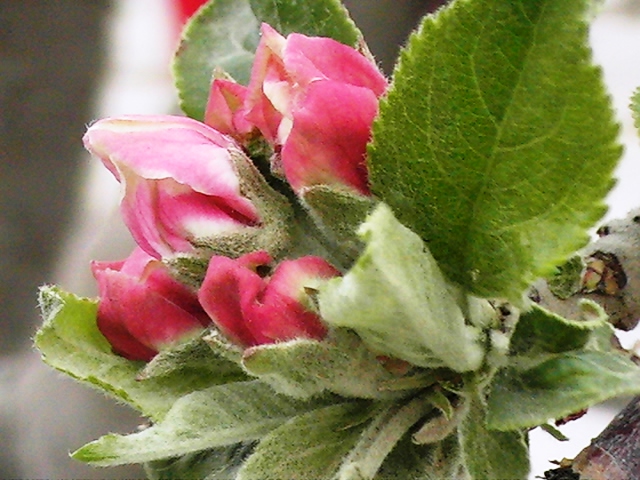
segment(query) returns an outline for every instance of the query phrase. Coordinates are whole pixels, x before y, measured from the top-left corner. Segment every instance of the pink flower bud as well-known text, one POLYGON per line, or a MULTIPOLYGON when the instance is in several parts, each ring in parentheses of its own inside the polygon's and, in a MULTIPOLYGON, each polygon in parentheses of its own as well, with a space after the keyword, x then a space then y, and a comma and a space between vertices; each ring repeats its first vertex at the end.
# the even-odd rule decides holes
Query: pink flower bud
POLYGON ((190 252, 198 239, 232 232, 261 222, 256 207, 240 191, 240 183, 230 152, 239 148, 232 139, 201 123, 188 118, 173 116, 122 116, 98 121, 90 127, 84 137, 85 147, 100 159, 121 183, 123 189, 122 212, 124 220, 139 246, 156 258, 172 256, 175 252, 190 252))
POLYGON ((205 279, 198 294, 201 304, 224 335, 235 343, 245 347, 300 338, 322 339, 326 334, 326 327, 313 309, 310 291, 318 287, 321 281, 337 276, 339 272, 322 258, 309 256, 280 263, 270 276, 261 276, 262 271, 267 270, 272 260, 265 251, 249 253, 235 260, 217 255, 211 258, 205 279))
POLYGON ((198 335, 211 321, 198 302, 196 293, 172 278, 164 264, 145 253, 142 249, 136 248, 126 260, 118 262, 92 262, 91 267, 98 284, 100 300, 98 306, 97 323, 99 329, 112 346, 115 353, 132 360, 150 361, 159 351, 198 335))
POLYGON ((292 34, 285 39, 269 26, 263 23, 262 37, 257 50, 245 103, 246 118, 258 127, 266 139, 281 147, 281 162, 284 175, 296 192, 307 186, 322 184, 347 186, 365 195, 369 194, 368 176, 365 161, 366 147, 371 135, 371 126, 378 110, 378 98, 386 91, 387 81, 376 66, 356 50, 331 39, 292 34))
POLYGON ((247 120, 244 115, 243 109, 247 88, 230 80, 219 79, 215 79, 212 84, 206 109, 204 122, 209 126, 224 134, 229 135, 238 140, 242 140, 246 136, 252 131, 254 127, 252 123, 247 120))

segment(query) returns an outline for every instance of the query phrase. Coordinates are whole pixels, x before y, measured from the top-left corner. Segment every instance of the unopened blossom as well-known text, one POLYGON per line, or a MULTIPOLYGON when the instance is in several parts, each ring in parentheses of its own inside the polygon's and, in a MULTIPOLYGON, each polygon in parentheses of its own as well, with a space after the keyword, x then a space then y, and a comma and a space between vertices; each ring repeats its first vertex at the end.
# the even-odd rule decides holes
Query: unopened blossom
POLYGON ((345 186, 367 196, 370 192, 366 164, 366 146, 371 136, 371 125, 378 111, 378 99, 387 89, 387 81, 377 67, 366 57, 356 50, 329 38, 311 37, 294 33, 285 38, 268 25, 262 24, 262 37, 257 49, 248 87, 232 87, 225 81, 214 81, 207 109, 207 122, 238 138, 247 133, 253 125, 275 149, 278 161, 271 166, 276 173, 284 176, 297 193, 305 187, 316 185, 345 186), (238 105, 242 98, 243 106, 238 105))
POLYGON ((93 124, 84 136, 84 142, 87 149, 100 159, 122 185, 123 196, 121 207, 124 220, 139 246, 152 256, 159 258, 190 251, 198 240, 236 231, 259 224, 261 220, 254 204, 241 193, 241 183, 234 165, 232 155, 240 150, 233 139, 200 122, 188 118, 175 116, 125 116, 101 120, 93 124))
POLYGON ((243 347, 301 338, 322 339, 328 330, 319 316, 314 310, 310 293, 322 282, 340 274, 337 270, 322 258, 311 256, 281 262, 269 273, 272 259, 264 250, 244 255, 237 259, 215 256, 211 258, 205 279, 198 293, 200 302, 219 330, 233 342, 243 347))
POLYGON ((254 125, 245 117, 244 105, 247 89, 246 87, 230 80, 222 79, 214 79, 210 91, 206 109, 204 122, 221 133, 229 135, 241 141, 254 129, 254 125))
POLYGON ((92 262, 91 268, 99 288, 99 300, 97 318, 98 328, 112 346, 113 351, 131 360, 149 361, 160 351, 198 335, 211 321, 200 305, 195 292, 172 278, 166 266, 137 247, 126 260, 117 262, 92 262))

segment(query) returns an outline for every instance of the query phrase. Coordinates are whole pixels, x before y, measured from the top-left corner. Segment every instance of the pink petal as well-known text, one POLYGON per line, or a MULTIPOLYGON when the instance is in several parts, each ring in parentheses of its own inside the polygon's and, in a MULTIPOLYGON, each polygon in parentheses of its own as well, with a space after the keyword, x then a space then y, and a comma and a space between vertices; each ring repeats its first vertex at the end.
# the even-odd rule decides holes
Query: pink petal
POLYGON ((125 193, 122 201, 121 208, 123 219, 137 244, 146 252, 157 258, 169 256, 176 251, 189 251, 192 247, 187 238, 176 234, 175 229, 168 229, 159 222, 160 210, 157 199, 158 195, 157 181, 150 181, 134 177, 125 184, 125 193))
POLYGON ((189 186, 200 193, 225 197, 236 197, 239 193, 239 182, 231 162, 228 148, 239 148, 232 139, 199 122, 185 117, 171 116, 129 116, 100 120, 91 126, 84 137, 85 145, 90 152, 101 158, 110 170, 117 170, 119 178, 136 176, 151 180, 172 178, 177 182, 189 186))
POLYGON ((352 85, 366 88, 370 90, 377 96, 381 96, 387 88, 387 81, 378 68, 368 59, 354 49, 330 38, 312 37, 294 33, 288 36, 285 48, 282 55, 285 68, 292 80, 303 87, 315 80, 323 79, 332 80, 348 85, 352 85))
POLYGON ((245 102, 244 112, 245 118, 257 127, 268 141, 272 143, 276 140, 280 123, 282 119, 282 112, 277 110, 264 92, 264 84, 284 82, 288 77, 282 62, 282 53, 285 43, 285 39, 271 27, 265 23, 261 25, 262 36, 257 48, 252 69, 245 102))
POLYGON ((100 298, 97 320, 98 328, 111 344, 116 352, 130 359, 148 361, 160 350, 199 333, 210 321, 198 304, 195 294, 169 276, 163 264, 136 250, 126 262, 94 262, 91 267, 98 283, 100 298))
POLYGON ((331 81, 318 81, 310 84, 306 96, 303 101, 293 113, 293 126, 281 153, 285 176, 295 191, 299 191, 302 187, 321 184, 332 185, 346 185, 365 195, 370 194, 366 164, 366 147, 371 135, 371 125, 377 113, 378 99, 371 90, 331 81))
POLYGON ((295 260, 283 261, 277 266, 269 280, 268 285, 254 303, 249 305, 245 313, 248 325, 259 343, 270 343, 298 338, 310 338, 319 339, 324 338, 327 332, 327 328, 320 318, 311 308, 309 295, 307 289, 316 289, 322 281, 340 275, 340 272, 321 257, 307 256, 295 260))
POLYGON ((298 301, 304 301, 308 296, 305 290, 309 288, 314 289, 323 281, 340 275, 340 272, 323 258, 315 256, 307 256, 292 260, 285 260, 278 264, 269 280, 269 290, 298 301))
POLYGON ((175 191, 161 184, 165 182, 171 182, 171 180, 159 181, 156 198, 156 225, 162 227, 166 241, 175 246, 174 250, 183 250, 180 246, 180 242, 184 239, 190 239, 204 238, 236 231, 247 226, 252 226, 257 224, 256 220, 251 211, 245 210, 246 215, 241 211, 234 209, 238 204, 216 196, 208 196, 186 189, 182 192, 175 191))
POLYGON ((259 223, 259 215, 254 204, 240 193, 240 185, 230 151, 239 148, 232 140, 207 126, 191 119, 169 116, 126 116, 119 118, 101 120, 90 128, 84 138, 87 148, 101 159, 123 185, 124 194, 122 204, 123 217, 138 245, 157 258, 191 250, 194 238, 259 223))
POLYGON ((327 328, 322 322, 317 314, 306 309, 298 302, 286 296, 280 295, 275 290, 267 290, 263 296, 260 303, 255 303, 247 307, 245 311, 246 321, 256 340, 256 344, 264 344, 301 338, 321 339, 326 336, 327 328))
POLYGON ((242 110, 247 92, 247 88, 241 85, 231 81, 222 79, 215 79, 212 83, 205 114, 205 124, 224 134, 230 135, 236 138, 251 132, 253 125, 248 121, 245 118, 242 110))
POLYGON ((271 259, 266 252, 258 252, 243 256, 236 260, 221 256, 215 256, 211 258, 204 281, 198 293, 199 300, 204 309, 224 335, 228 337, 234 342, 243 346, 249 346, 257 344, 257 340, 246 323, 244 313, 247 305, 253 303, 258 294, 265 288, 265 281, 254 271, 258 266, 270 263, 271 259))

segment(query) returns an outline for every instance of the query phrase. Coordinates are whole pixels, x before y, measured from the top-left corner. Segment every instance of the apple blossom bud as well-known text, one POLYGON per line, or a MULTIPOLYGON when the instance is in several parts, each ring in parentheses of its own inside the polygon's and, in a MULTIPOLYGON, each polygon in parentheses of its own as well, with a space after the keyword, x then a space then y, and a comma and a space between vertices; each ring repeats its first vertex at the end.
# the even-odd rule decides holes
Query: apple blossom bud
POLYGON ((205 279, 198 293, 200 302, 215 324, 231 341, 244 347, 300 338, 322 339, 326 334, 327 328, 315 311, 310 293, 324 280, 337 276, 339 272, 322 258, 310 256, 281 262, 269 276, 261 276, 269 269, 272 259, 265 251, 249 253, 235 260, 217 255, 211 258, 205 279))
POLYGON ((231 152, 240 150, 232 139, 201 123, 188 118, 173 116, 124 116, 101 120, 92 125, 84 136, 84 142, 87 149, 99 158, 121 183, 123 189, 122 212, 124 220, 139 246, 155 258, 170 257, 177 253, 190 252, 199 239, 224 235, 260 224, 261 218, 255 205, 244 195, 231 152))
POLYGON ((281 148, 281 167, 286 178, 297 193, 302 188, 314 185, 344 185, 364 195, 370 194, 365 160, 366 147, 371 135, 371 126, 378 110, 378 99, 386 91, 387 81, 375 65, 358 51, 329 38, 309 37, 299 34, 291 34, 285 39, 269 26, 263 23, 261 40, 258 47, 245 102, 246 118, 260 129, 265 138, 281 148))
POLYGON ((247 120, 243 114, 243 107, 246 95, 247 88, 230 80, 222 79, 214 79, 211 88, 206 109, 204 123, 222 133, 229 135, 239 141, 244 140, 247 135, 251 133, 254 128, 253 124, 247 120))
POLYGON ((136 248, 126 260, 118 262, 92 262, 91 268, 98 284, 100 300, 98 305, 97 324, 99 329, 112 346, 115 352, 131 360, 149 361, 160 351, 198 335, 211 321, 198 302, 196 293, 172 278, 167 268, 159 261, 148 255, 141 248, 136 248))

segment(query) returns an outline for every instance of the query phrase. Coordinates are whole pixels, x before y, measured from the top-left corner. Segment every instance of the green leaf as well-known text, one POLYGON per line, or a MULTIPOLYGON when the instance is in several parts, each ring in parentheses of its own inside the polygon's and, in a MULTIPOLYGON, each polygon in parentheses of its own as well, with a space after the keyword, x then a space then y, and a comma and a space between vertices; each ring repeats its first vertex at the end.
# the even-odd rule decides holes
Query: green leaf
POLYGON ((39 299, 44 323, 35 336, 35 346, 41 353, 46 363, 80 381, 102 390, 111 396, 132 406, 144 415, 156 420, 161 419, 177 399, 195 390, 244 378, 240 369, 230 368, 230 362, 216 356, 208 356, 206 368, 180 370, 143 381, 137 380, 138 374, 144 363, 133 362, 112 353, 110 345, 98 330, 96 323, 97 301, 90 299, 80 298, 52 286, 41 288, 39 299))
POLYGON ((297 401, 275 394, 267 384, 255 381, 216 386, 189 394, 177 400, 165 418, 159 423, 140 432, 128 435, 109 434, 82 447, 72 454, 73 458, 98 466, 109 466, 133 463, 140 463, 188 454, 197 451, 259 439, 294 416, 324 405, 326 401, 305 402, 297 401))
POLYGON ((595 341, 601 336, 605 337, 610 341, 614 331, 601 308, 592 302, 587 301, 583 303, 583 308, 595 308, 602 312, 601 317, 591 320, 569 320, 534 304, 529 311, 522 313, 519 320, 514 333, 511 339, 510 352, 513 357, 527 357, 533 359, 537 356, 545 359, 547 354, 553 354, 577 350, 587 347, 590 342, 595 341))
POLYGON ((253 451, 254 443, 248 444, 237 444, 226 447, 192 453, 179 457, 149 462, 144 465, 145 472, 150 480, 229 480, 235 478, 238 470, 245 458, 253 451))
POLYGON ((272 432, 263 439, 241 469, 236 480, 280 480, 284 479, 317 480, 331 480, 339 469, 343 458, 354 447, 367 425, 372 413, 367 403, 357 402, 332 405, 294 418, 272 432))
POLYGON ((457 480, 467 480, 466 471, 462 463, 459 440, 457 435, 452 435, 435 444, 429 445, 417 445, 411 441, 411 436, 407 435, 399 442, 383 464, 374 480, 442 480, 446 479, 457 480))
POLYGON ((568 320, 537 306, 522 315, 512 337, 509 364, 494 377, 488 399, 488 419, 490 427, 499 430, 508 430, 532 427, 546 423, 550 419, 560 418, 602 401, 622 395, 637 394, 640 390, 640 369, 625 355, 615 349, 612 342, 614 333, 601 308, 586 300, 583 307, 594 309, 595 319, 579 321, 568 320))
POLYGON ((550 290, 555 296, 561 299, 566 299, 578 293, 582 287, 582 273, 585 266, 583 262, 582 257, 578 255, 575 255, 562 265, 558 267, 551 277, 548 278, 547 283, 550 290))
POLYGON ((351 19, 346 9, 340 0, 250 0, 251 7, 258 19, 271 25, 280 33, 285 36, 291 33, 300 33, 310 36, 320 36, 332 38, 344 44, 354 47, 361 41, 362 35, 351 19))
POLYGON ((351 46, 356 46, 363 38, 339 0, 210 0, 187 24, 174 60, 173 69, 182 109, 188 116, 199 120, 203 119, 213 75, 216 70, 226 72, 241 84, 248 84, 255 51, 258 44, 260 23, 265 22, 270 24, 283 35, 296 32, 312 36, 330 37, 351 46))
POLYGON ((394 380, 398 377, 386 370, 376 357, 353 332, 340 329, 331 333, 329 337, 321 341, 302 339, 253 347, 246 350, 243 360, 243 365, 248 373, 271 385, 278 392, 299 398, 308 398, 327 391, 344 396, 377 399, 401 396, 398 392, 382 391, 383 384, 394 380))
POLYGON ((363 245, 356 233, 360 225, 375 206, 376 202, 371 198, 360 195, 347 190, 325 185, 315 185, 303 189, 300 193, 303 203, 316 225, 329 240, 334 248, 339 252, 344 264, 349 265, 356 259, 361 252, 363 245))
POLYGON ((561 431, 554 426, 548 423, 544 424, 540 425, 541 430, 545 431, 547 433, 552 436, 555 440, 559 441, 564 442, 569 440, 569 438, 564 435, 561 431))
POLYGON ((423 398, 417 397, 404 404, 396 403, 378 413, 364 431, 358 441, 344 459, 340 468, 335 477, 340 480, 362 480, 375 478, 377 473, 387 456, 412 426, 433 409, 431 402, 423 398))
POLYGON ((148 363, 144 367, 137 376, 138 381, 154 378, 170 376, 189 376, 193 378, 220 378, 244 380, 246 379, 238 364, 215 353, 207 343, 201 338, 197 338, 171 349, 161 352, 148 363))
POLYGON ((628 358, 617 352, 576 351, 559 354, 528 369, 523 370, 513 367, 502 369, 494 378, 488 400, 488 421, 490 428, 500 430, 511 430, 519 428, 529 428, 545 423, 550 419, 561 418, 608 399, 625 395, 636 395, 640 393, 640 368, 628 358))
MULTIPOLYGON (((472 480, 493 480, 497 479, 522 480, 527 480, 529 470, 528 447, 525 433, 521 431, 511 431, 503 432, 488 429, 486 423, 487 411, 483 401, 478 395, 472 395, 470 409, 461 426, 460 431, 464 462, 472 480)), ((518 408, 518 404, 514 404, 514 409, 518 408)))
POLYGON ((193 16, 186 26, 174 60, 173 69, 182 109, 188 116, 199 120, 203 120, 213 74, 215 69, 221 69, 229 74, 240 83, 247 85, 255 51, 259 38, 259 24, 249 4, 249 0, 211 0, 193 16))
POLYGON ((380 204, 361 227, 358 233, 366 244, 365 250, 352 268, 341 278, 331 279, 321 290, 318 299, 322 318, 332 326, 353 328, 374 352, 401 359, 422 367, 448 367, 458 371, 476 370, 482 362, 484 354, 479 329, 465 324, 465 319, 456 299, 433 258, 420 238, 396 220, 388 206, 380 204))
POLYGON ((520 304, 522 291, 537 277, 545 275, 588 240, 585 230, 601 217, 605 210, 603 198, 612 185, 611 173, 622 151, 615 142, 618 130, 599 70, 592 65, 585 20, 588 0, 458 0, 433 17, 427 17, 402 54, 387 98, 382 101, 370 148, 370 168, 373 191, 394 209, 400 221, 424 238, 447 277, 480 297, 499 296, 520 304))

